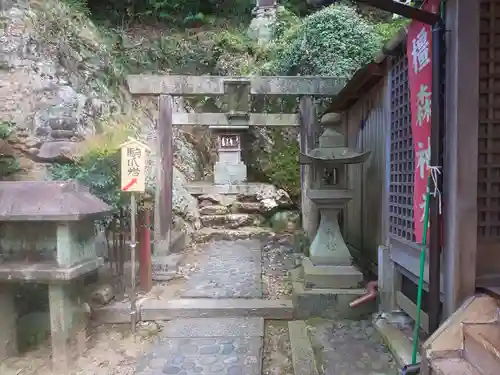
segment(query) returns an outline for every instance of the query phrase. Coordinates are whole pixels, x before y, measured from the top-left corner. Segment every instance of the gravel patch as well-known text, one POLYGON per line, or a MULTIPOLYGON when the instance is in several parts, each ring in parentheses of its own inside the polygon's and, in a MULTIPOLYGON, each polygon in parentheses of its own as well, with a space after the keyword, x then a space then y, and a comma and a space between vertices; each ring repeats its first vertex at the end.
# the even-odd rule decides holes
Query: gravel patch
POLYGON ((288 330, 288 321, 266 321, 265 333, 264 340, 263 375, 294 375, 293 370, 291 352, 291 348, 288 330))

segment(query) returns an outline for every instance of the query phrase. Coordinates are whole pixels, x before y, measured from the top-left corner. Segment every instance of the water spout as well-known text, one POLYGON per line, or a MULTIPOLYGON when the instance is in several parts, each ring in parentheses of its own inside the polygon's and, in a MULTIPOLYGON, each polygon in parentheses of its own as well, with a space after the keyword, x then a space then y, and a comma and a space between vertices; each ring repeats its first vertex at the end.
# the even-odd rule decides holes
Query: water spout
POLYGON ((375 299, 377 295, 378 291, 378 281, 372 281, 367 284, 367 294, 351 302, 349 305, 352 309, 362 304, 370 301, 375 299))

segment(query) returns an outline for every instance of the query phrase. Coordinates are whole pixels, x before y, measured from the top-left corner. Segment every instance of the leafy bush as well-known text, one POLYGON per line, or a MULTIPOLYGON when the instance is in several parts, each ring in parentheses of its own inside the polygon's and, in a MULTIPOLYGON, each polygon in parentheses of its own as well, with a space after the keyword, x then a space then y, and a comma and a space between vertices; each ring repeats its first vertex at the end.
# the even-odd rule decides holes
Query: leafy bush
POLYGON ((238 18, 242 21, 248 20, 251 16, 251 10, 255 5, 255 0, 237 0, 235 1, 223 0, 111 0, 65 0, 74 4, 76 2, 85 4, 92 11, 93 15, 105 21, 109 21, 115 24, 121 24, 125 21, 142 20, 157 20, 177 25, 189 24, 194 22, 204 24, 207 20, 207 16, 215 16, 223 18, 238 18))
POLYGON ((306 17, 300 25, 292 30, 274 43, 271 55, 271 61, 267 68, 269 74, 294 75, 325 75, 343 77, 348 77, 371 59, 380 48, 382 41, 372 25, 358 14, 354 8, 344 5, 333 5, 306 17))
MULTIPOLYGON (((86 152, 81 156, 72 164, 53 164, 50 168, 50 172, 52 180, 67 180, 74 179, 80 182, 89 188, 91 193, 95 195, 114 208, 113 216, 122 220, 127 220, 129 197, 120 190, 120 162, 119 145, 125 141, 128 135, 132 134, 132 129, 120 124, 114 124, 115 126, 109 127, 101 134, 87 140, 82 147, 86 152)), ((111 217, 99 223, 104 227, 108 227, 111 222, 111 217)))
POLYGON ((273 136, 274 144, 273 151, 269 153, 269 170, 263 172, 267 174, 270 180, 273 184, 282 188, 288 192, 292 198, 298 198, 300 195, 300 178, 299 149, 299 145, 296 139, 287 141, 285 141, 278 132, 280 131, 275 129, 273 136))
POLYGON ((10 122, 0 120, 0 180, 4 177, 6 177, 20 170, 20 165, 17 159, 9 151, 11 150, 10 145, 6 142, 12 133, 15 125, 10 122))
POLYGON ((412 21, 405 18, 400 17, 395 19, 390 22, 379 23, 375 25, 375 31, 379 34, 381 38, 383 43, 387 42, 397 34, 401 28, 408 25, 412 21))

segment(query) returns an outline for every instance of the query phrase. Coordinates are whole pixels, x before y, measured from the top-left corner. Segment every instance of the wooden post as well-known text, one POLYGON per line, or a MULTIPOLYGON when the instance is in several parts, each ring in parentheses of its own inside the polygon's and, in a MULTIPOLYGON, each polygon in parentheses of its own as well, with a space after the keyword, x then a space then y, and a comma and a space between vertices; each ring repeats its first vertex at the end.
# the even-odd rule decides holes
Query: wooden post
POLYGON ((140 241, 140 282, 141 290, 147 293, 151 290, 152 286, 152 274, 151 251, 150 224, 150 209, 145 209, 142 216, 143 220, 142 221, 140 241))
MULTIPOLYGON (((314 204, 307 196, 307 192, 311 187, 313 176, 311 165, 301 165, 300 169, 301 187, 301 201, 302 223, 302 227, 304 231, 312 241, 316 233, 319 223, 318 209, 314 204)), ((311 96, 303 96, 300 100, 299 108, 300 126, 300 152, 304 153, 310 150, 314 147, 316 126, 316 110, 314 100, 311 96)))
POLYGON ((171 234, 172 218, 173 158, 172 110, 173 104, 172 95, 159 95, 159 116, 157 129, 160 158, 158 162, 158 183, 156 188, 155 221, 157 230, 155 234, 155 255, 167 255, 169 251, 171 234))
POLYGON ((444 255, 442 271, 444 280, 443 318, 445 319, 458 309, 465 299, 474 294, 476 289, 476 262, 482 260, 492 263, 491 257, 481 257, 478 252, 477 222, 478 212, 478 171, 479 99, 471 100, 479 94, 479 79, 464 79, 464 77, 479 77, 479 52, 480 2, 458 1, 460 2, 449 2, 446 12, 446 25, 448 29, 457 30, 447 36, 447 55, 446 103, 445 148, 446 152, 443 169, 443 209, 444 255))

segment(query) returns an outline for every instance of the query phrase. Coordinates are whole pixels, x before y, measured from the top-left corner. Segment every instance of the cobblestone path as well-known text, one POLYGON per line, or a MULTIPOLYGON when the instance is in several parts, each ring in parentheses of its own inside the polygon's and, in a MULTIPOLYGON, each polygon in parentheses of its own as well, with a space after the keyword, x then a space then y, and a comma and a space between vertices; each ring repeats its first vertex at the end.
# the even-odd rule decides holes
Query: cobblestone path
MULTIPOLYGON (((165 323, 159 338, 147 354, 137 360, 136 375, 261 375, 262 367, 264 324, 264 318, 243 318, 225 317, 223 318, 202 318, 178 319, 165 323)), ((234 241, 215 241, 207 244, 199 260, 199 269, 192 274, 188 280, 186 288, 181 294, 182 298, 207 299, 234 298, 261 298, 263 293, 261 274, 261 253, 262 243, 258 240, 238 240, 234 241)))
POLYGON ((381 342, 381 338, 375 330, 371 321, 365 320, 358 321, 342 320, 337 321, 320 321, 310 324, 313 328, 313 334, 316 345, 321 348, 319 361, 323 370, 325 375, 397 375, 396 364, 392 356, 381 342))
POLYGON ((210 375, 261 375, 264 322, 263 318, 198 318, 196 319, 180 319, 168 322, 165 326, 158 343, 153 346, 148 354, 138 361, 136 374, 147 375, 189 375, 193 374, 210 375))
POLYGON ((218 241, 207 244, 201 260, 202 267, 189 278, 187 285, 187 289, 182 295, 183 298, 262 298, 261 263, 261 249, 262 245, 259 240, 239 240, 237 241, 218 241))

